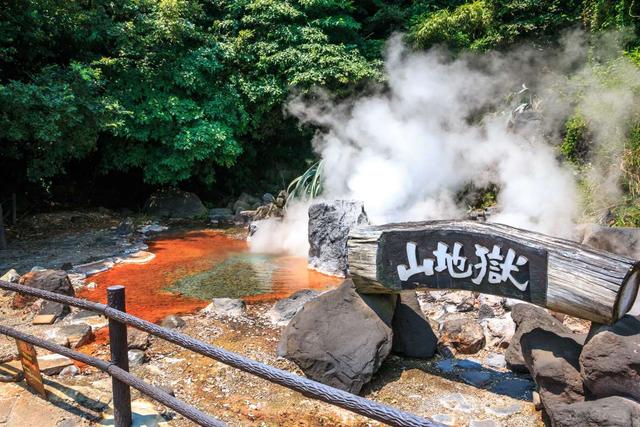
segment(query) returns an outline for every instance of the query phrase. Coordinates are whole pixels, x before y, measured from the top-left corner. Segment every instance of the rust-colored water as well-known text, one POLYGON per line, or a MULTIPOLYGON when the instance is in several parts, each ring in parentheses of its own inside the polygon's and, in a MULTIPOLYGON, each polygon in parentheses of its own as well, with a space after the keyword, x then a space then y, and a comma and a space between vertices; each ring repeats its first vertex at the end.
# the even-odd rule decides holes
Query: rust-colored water
MULTIPOLYGON (((149 243, 149 251, 157 256, 147 264, 119 264, 110 270, 90 277, 86 280, 96 282, 97 287, 91 290, 86 288, 80 292, 80 297, 104 303, 106 299, 106 287, 117 284, 126 286, 126 299, 127 311, 148 321, 156 322, 170 314, 183 314, 193 312, 206 306, 209 301, 178 294, 165 290, 179 279, 209 270, 232 256, 248 252, 248 245, 244 240, 234 239, 217 230, 202 230, 161 237, 149 243)), ((336 286, 340 280, 307 269, 306 259, 297 257, 284 256, 272 258, 274 265, 269 292, 245 297, 246 302, 269 301, 284 298, 302 289, 325 289, 336 286)))

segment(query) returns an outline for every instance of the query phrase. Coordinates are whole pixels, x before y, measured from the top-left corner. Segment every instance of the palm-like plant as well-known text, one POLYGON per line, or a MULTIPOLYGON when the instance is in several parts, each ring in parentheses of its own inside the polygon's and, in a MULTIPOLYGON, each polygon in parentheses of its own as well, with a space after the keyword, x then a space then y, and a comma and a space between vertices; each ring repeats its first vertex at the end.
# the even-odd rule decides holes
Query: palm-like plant
POLYGON ((287 188, 287 204, 296 199, 312 199, 318 196, 322 190, 323 161, 319 160, 309 167, 304 173, 293 180, 291 182, 287 188))

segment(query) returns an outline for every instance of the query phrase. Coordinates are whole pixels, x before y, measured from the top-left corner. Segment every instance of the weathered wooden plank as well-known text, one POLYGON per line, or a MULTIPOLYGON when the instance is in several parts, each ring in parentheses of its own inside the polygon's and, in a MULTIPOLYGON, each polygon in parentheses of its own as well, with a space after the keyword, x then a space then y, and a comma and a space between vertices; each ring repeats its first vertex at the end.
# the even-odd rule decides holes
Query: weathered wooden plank
POLYGON ((601 323, 611 323, 626 313, 637 297, 640 265, 637 260, 602 251, 598 251, 570 241, 503 225, 468 221, 433 221, 357 227, 351 231, 348 242, 349 273, 363 292, 392 292, 419 287, 442 289, 463 289, 520 299, 560 312, 601 323))

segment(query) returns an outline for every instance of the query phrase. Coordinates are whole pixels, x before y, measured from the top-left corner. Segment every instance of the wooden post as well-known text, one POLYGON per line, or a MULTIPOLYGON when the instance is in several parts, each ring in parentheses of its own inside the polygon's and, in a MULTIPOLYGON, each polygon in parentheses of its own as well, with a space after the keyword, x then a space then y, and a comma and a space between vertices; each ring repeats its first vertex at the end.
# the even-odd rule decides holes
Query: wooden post
POLYGON ((14 227, 17 223, 17 198, 15 193, 12 193, 12 224, 14 227))
POLYGON ((592 249, 577 243, 503 225, 470 221, 432 221, 359 227, 351 231, 348 242, 348 257, 349 273, 361 292, 393 292, 421 287, 439 289, 461 289, 519 299, 566 314, 604 324, 615 322, 630 309, 638 293, 640 263, 636 260, 611 253, 592 249))
POLYGON ((4 219, 2 207, 2 205, 0 202, 0 250, 5 250, 7 247, 6 238, 5 234, 4 219))
MULTIPOLYGON (((109 318, 109 331, 111 360, 113 364, 128 372, 129 368, 128 354, 127 329, 126 325, 109 318)), ((112 377, 112 386, 114 413, 114 421, 116 427, 130 427, 132 423, 131 400, 130 389, 128 385, 112 377)), ((107 288, 107 305, 112 308, 125 312, 126 311, 125 300, 125 286, 112 286, 107 288)))

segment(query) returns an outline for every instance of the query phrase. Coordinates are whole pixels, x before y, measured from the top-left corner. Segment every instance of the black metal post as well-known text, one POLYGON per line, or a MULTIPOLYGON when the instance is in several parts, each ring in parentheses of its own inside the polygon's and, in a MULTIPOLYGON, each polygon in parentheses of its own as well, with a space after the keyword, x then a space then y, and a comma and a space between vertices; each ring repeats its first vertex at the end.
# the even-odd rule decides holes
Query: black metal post
MULTIPOLYGON (((109 319, 109 331, 111 360, 114 365, 125 371, 129 371, 127 333, 127 325, 112 319, 109 319)), ((130 387, 112 376, 112 386, 115 427, 130 427, 132 423, 131 400, 130 387)), ((125 287, 120 285, 107 288, 107 306, 126 313, 125 300, 125 287)))

